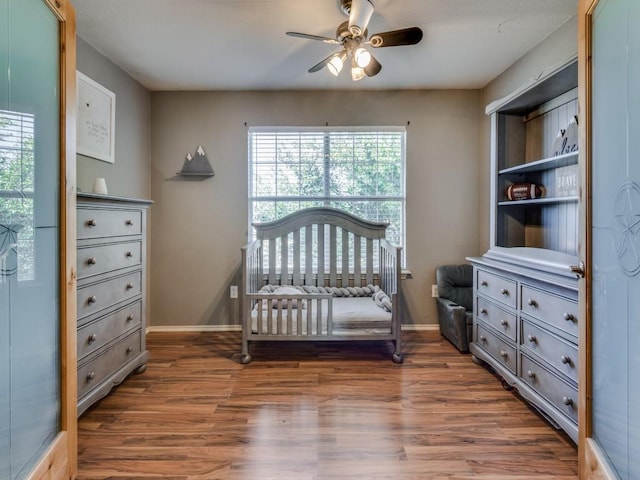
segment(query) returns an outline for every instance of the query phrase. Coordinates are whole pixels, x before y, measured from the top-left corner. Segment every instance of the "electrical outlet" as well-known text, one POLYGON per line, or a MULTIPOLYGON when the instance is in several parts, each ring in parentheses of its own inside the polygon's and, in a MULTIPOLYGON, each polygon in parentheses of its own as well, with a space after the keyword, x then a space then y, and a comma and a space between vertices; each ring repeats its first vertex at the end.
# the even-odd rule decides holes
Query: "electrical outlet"
POLYGON ((232 285, 231 287, 230 285, 230 298, 238 298, 238 288, 236 285, 232 285))
POLYGON ((433 298, 437 298, 438 296, 438 286, 436 285, 432 285, 431 290, 431 294, 433 298))

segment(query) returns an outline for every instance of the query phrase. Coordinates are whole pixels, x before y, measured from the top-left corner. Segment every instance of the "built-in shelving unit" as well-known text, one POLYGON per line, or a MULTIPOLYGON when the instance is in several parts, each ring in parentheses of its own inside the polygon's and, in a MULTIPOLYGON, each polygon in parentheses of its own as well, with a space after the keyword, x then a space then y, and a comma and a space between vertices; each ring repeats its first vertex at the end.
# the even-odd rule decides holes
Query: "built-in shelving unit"
POLYGON ((469 259, 474 266, 474 326, 470 350, 476 362, 488 364, 503 380, 504 385, 514 388, 557 428, 562 428, 577 442, 578 428, 578 335, 579 317, 577 284, 579 197, 577 140, 575 118, 577 114, 577 66, 574 60, 547 70, 510 95, 489 105, 486 112, 491 118, 492 131, 490 248, 483 256, 469 259))

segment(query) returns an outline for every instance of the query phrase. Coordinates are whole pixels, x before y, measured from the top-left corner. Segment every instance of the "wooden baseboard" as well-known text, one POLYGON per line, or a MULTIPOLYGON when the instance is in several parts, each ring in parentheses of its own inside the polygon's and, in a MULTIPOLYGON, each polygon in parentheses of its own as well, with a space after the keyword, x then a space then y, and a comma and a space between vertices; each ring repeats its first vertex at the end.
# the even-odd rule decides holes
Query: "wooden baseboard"
POLYGON ((56 480, 65 480, 71 478, 70 466, 68 461, 69 457, 68 453, 68 442, 69 438, 66 432, 61 432, 56 438, 41 458, 40 462, 36 465, 30 474, 27 478, 33 480, 45 479, 56 480))
POLYGON ((585 458, 580 467, 580 478, 583 480, 614 480, 619 477, 610 469, 604 453, 592 438, 587 438, 585 442, 585 458))

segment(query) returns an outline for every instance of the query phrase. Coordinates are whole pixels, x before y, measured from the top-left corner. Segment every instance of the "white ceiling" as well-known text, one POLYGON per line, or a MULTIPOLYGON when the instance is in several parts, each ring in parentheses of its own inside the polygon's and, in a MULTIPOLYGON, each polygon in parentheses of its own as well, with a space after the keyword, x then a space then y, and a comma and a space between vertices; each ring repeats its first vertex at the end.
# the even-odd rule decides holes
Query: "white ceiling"
POLYGON ((373 52, 384 68, 377 76, 352 83, 346 68, 337 79, 326 70, 311 74, 306 70, 339 48, 322 42, 286 36, 285 31, 295 31, 334 38, 336 26, 348 18, 339 9, 338 0, 71 0, 76 9, 78 35, 150 90, 253 90, 276 89, 396 89, 481 88, 577 13, 577 0, 372 0, 376 9, 369 25, 370 34, 417 25, 424 30, 424 38, 419 45, 382 48, 373 52))

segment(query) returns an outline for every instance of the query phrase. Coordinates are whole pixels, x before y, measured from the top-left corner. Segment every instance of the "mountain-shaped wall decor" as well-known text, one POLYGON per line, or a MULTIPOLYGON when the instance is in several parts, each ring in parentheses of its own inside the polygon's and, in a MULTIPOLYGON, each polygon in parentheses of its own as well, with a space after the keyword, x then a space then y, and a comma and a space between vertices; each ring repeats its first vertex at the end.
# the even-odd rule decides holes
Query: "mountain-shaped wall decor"
POLYGON ((178 174, 182 176, 192 176, 207 177, 214 176, 214 172, 210 164, 203 147, 199 145, 194 155, 187 153, 182 169, 178 174))

